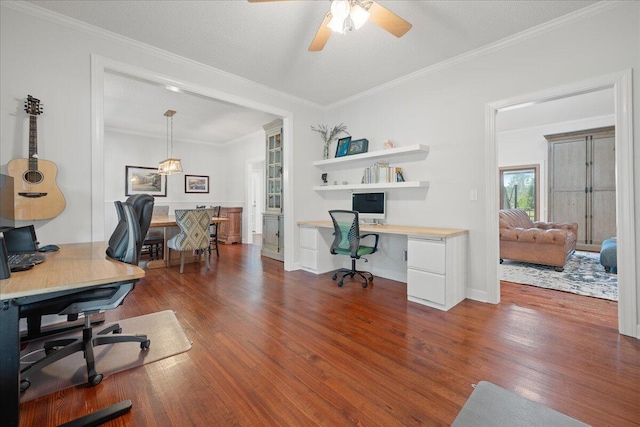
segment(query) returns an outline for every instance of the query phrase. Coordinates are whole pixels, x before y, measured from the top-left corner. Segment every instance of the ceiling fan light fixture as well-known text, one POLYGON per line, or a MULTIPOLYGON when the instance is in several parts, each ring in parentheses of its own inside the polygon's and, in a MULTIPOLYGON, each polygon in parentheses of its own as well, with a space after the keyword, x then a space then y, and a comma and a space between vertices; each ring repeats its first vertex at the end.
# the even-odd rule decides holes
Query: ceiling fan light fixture
POLYGON ((351 9, 350 16, 353 23, 354 29, 358 30, 360 28, 369 20, 370 13, 358 4, 354 4, 351 9))
POLYGON ((336 32, 344 33, 345 25, 345 19, 349 16, 351 9, 350 2, 347 0, 334 0, 331 4, 331 11, 332 19, 327 25, 330 29, 336 32))

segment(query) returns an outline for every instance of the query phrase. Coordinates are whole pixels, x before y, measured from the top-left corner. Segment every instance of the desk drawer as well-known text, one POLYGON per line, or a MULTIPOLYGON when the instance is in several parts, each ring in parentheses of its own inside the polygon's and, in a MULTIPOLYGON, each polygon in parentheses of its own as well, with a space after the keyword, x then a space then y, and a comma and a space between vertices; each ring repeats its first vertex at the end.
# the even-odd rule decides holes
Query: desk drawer
POLYGON ((439 240, 416 239, 412 238, 408 240, 408 267, 432 272, 440 274, 445 274, 445 262, 446 246, 444 241, 439 240))
POLYGON ((408 295, 414 297, 430 301, 444 305, 446 302, 446 296, 445 277, 441 275, 431 273, 412 269, 408 269, 407 284, 407 291, 408 295))
POLYGON ((304 248, 300 247, 300 264, 302 267, 314 270, 317 270, 318 266, 318 255, 317 251, 304 248))
POLYGON ((318 250, 318 231, 316 228, 304 227, 300 227, 300 247, 310 249, 316 251, 318 250))

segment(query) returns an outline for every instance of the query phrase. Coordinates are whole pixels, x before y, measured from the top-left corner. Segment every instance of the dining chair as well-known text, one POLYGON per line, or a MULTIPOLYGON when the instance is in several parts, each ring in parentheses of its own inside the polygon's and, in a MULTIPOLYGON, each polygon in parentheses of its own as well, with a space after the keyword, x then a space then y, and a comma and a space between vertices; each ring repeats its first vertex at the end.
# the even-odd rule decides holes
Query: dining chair
MULTIPOLYGON (((180 273, 183 273, 184 267, 185 253, 197 251, 199 255, 209 249, 210 239, 209 225, 213 216, 213 209, 176 209, 175 212, 176 223, 180 229, 179 233, 168 240, 166 245, 169 249, 169 258, 171 250, 180 251, 180 273)), ((205 256, 206 269, 210 269, 210 264, 209 257, 205 256)))
MULTIPOLYGON (((210 256, 211 255, 212 249, 215 245, 216 254, 219 259, 218 238, 218 231, 219 223, 215 223, 210 225, 210 242, 208 250, 210 256)), ((221 206, 216 206, 212 208, 213 212, 213 217, 220 217, 221 206)))
MULTIPOLYGON (((145 237, 143 245, 147 252, 151 260, 158 259, 162 259, 164 256, 164 231, 156 229, 149 229, 145 237)), ((153 206, 153 216, 167 216, 169 212, 169 206, 167 205, 153 206)))

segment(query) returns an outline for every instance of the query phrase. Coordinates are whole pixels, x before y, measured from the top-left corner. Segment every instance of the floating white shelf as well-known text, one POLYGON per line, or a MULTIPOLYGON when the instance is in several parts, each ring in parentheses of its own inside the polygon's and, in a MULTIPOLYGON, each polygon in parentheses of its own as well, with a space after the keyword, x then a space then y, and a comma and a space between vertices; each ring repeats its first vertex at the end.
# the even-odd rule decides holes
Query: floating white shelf
POLYGON ((413 188, 425 188, 429 186, 429 181, 406 181, 404 182, 383 183, 361 184, 333 185, 319 186, 315 186, 312 188, 316 191, 329 191, 352 190, 365 190, 388 189, 413 188))
POLYGON ((389 160, 393 159, 397 161, 410 161, 423 160, 429 152, 429 147, 421 144, 416 144, 408 146, 382 150, 330 159, 315 161, 313 165, 323 170, 356 166, 362 163, 371 163, 371 161, 382 159, 389 160))

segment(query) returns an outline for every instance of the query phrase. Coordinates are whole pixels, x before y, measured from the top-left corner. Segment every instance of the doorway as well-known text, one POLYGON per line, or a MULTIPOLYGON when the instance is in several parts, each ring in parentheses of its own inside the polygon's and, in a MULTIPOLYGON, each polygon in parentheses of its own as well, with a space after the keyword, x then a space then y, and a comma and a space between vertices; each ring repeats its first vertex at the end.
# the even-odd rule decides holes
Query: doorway
POLYGON ((616 201, 618 240, 618 281, 619 291, 618 316, 620 333, 638 338, 637 321, 637 278, 635 240, 635 198, 633 172, 632 105, 632 78, 631 69, 621 72, 517 97, 487 104, 485 108, 486 126, 486 179, 487 213, 492 220, 488 221, 486 231, 487 239, 486 258, 488 287, 486 298, 489 303, 500 303, 500 283, 498 275, 499 244, 498 221, 499 195, 497 133, 497 118, 499 113, 522 108, 529 106, 611 88, 614 92, 615 106, 615 123, 616 131, 615 154, 617 168, 616 183, 617 190, 616 201))

